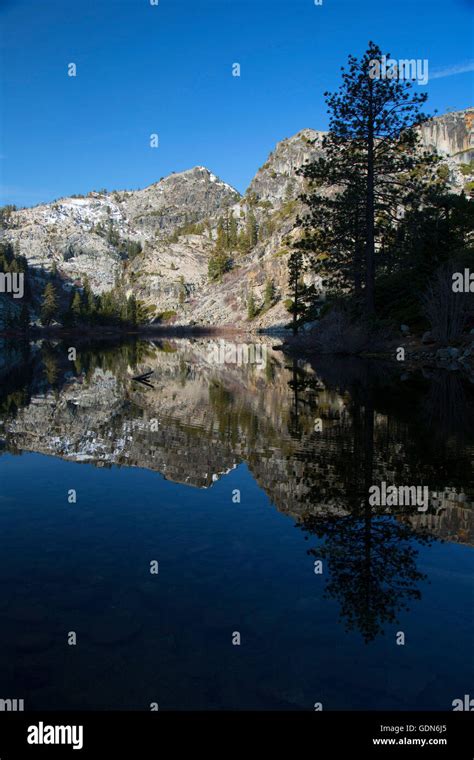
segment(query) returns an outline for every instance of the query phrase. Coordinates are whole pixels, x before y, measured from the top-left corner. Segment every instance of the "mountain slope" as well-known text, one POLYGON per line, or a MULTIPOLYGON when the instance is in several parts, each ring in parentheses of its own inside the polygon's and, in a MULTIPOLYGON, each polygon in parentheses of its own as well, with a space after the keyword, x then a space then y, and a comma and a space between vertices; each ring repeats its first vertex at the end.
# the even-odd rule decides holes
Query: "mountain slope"
MULTIPOLYGON (((144 189, 135 191, 91 192, 85 197, 73 197, 13 212, 1 233, 2 239, 13 242, 17 251, 25 256, 38 278, 38 289, 54 265, 67 287, 84 284, 86 277, 95 293, 111 290, 119 280, 127 295, 132 294, 152 308, 155 320, 170 320, 177 324, 228 325, 253 328, 284 325, 289 319, 284 303, 287 293, 287 260, 298 214, 303 210, 298 199, 305 182, 296 172, 306 162, 322 155, 323 132, 304 128, 295 135, 280 142, 256 174, 243 197, 233 188, 202 167, 171 175, 144 189), (255 238, 245 249, 235 248, 233 269, 216 282, 208 279, 208 263, 216 242, 219 221, 228 214, 235 218, 238 236, 242 237, 250 225, 254 224, 255 238), (263 306, 265 285, 272 281, 275 293, 274 304, 250 323, 247 319, 247 300, 251 291, 258 307, 263 306)), ((421 128, 423 147, 439 151, 449 171, 449 181, 453 191, 460 192, 472 176, 464 163, 472 158, 473 109, 435 117, 421 128)))

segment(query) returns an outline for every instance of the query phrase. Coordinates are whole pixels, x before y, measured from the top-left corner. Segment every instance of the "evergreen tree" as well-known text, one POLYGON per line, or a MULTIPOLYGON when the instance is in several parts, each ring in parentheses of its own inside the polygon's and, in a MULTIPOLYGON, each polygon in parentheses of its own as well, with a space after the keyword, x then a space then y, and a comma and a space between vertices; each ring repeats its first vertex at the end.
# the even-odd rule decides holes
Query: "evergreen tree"
POLYGON ((249 321, 253 320, 257 314, 257 310, 254 297, 253 290, 250 290, 248 295, 247 304, 247 316, 249 321))
POLYGON ((75 291, 72 297, 71 301, 70 310, 74 324, 78 324, 81 320, 82 314, 82 300, 81 295, 79 291, 75 291))
POLYGON ((232 269, 233 262, 230 254, 231 246, 231 230, 229 214, 227 214, 225 219, 220 218, 218 222, 216 242, 208 263, 208 275, 210 280, 217 280, 221 279, 224 273, 232 269))
POLYGON ((258 227, 256 218, 253 210, 250 210, 248 214, 247 221, 247 226, 246 230, 247 242, 249 250, 250 250, 255 246, 258 241, 258 227))
POLYGON ((217 233, 215 249, 216 252, 222 252, 227 250, 227 239, 226 232, 223 219, 221 217, 218 222, 217 229, 217 233))
POLYGON ((127 305, 127 320, 132 326, 136 326, 138 322, 137 302, 135 297, 133 294, 128 298, 127 305))
POLYGON ((288 327, 291 327, 293 334, 297 334, 300 326, 312 316, 315 307, 315 303, 317 295, 313 285, 309 286, 305 285, 303 277, 307 267, 304 258, 304 253, 300 250, 294 250, 289 259, 288 266, 290 294, 292 299, 288 309, 292 316, 292 321, 288 327))
POLYGON ((107 229, 107 233, 106 238, 108 243, 116 248, 120 243, 120 236, 113 223, 112 220, 109 220, 107 229))
POLYGON ((269 308, 273 305, 275 298, 275 289, 274 284, 272 279, 267 279, 265 286, 264 297, 264 306, 267 310, 269 308))
POLYGON ((310 200, 303 196, 311 207, 311 214, 298 222, 304 227, 304 233, 296 246, 305 253, 311 255, 311 268, 324 279, 328 290, 339 293, 348 292, 355 296, 356 300, 360 302, 364 277, 365 215, 362 191, 354 180, 353 184, 334 196, 313 194, 310 200))
POLYGON ((220 280, 225 272, 229 271, 232 267, 232 260, 226 252, 215 251, 210 256, 208 264, 208 275, 210 280, 220 280))
POLYGON ((230 250, 235 250, 237 247, 237 237, 238 235, 237 220, 232 212, 231 212, 229 220, 229 246, 230 250))
POLYGON ((96 303, 94 294, 90 286, 88 279, 86 278, 84 282, 82 298, 83 315, 84 315, 88 322, 94 322, 96 315, 96 303))
MULTIPOLYGON (((363 270, 365 309, 367 314, 373 314, 375 307, 376 250, 380 247, 381 228, 378 223, 383 219, 398 225, 397 208, 421 203, 420 191, 423 185, 421 175, 434 165, 434 158, 418 151, 418 140, 415 128, 428 118, 419 111, 426 98, 426 94, 412 94, 413 83, 404 79, 378 77, 376 64, 381 62, 382 54, 379 47, 370 41, 367 51, 360 60, 350 55, 347 70, 343 70, 343 83, 337 93, 325 93, 330 113, 330 130, 323 142, 325 157, 306 165, 301 172, 318 190, 322 187, 338 188, 339 193, 347 193, 351 186, 355 188, 356 198, 347 196, 345 201, 352 203, 352 225, 360 221, 360 209, 363 213, 363 263, 353 269, 363 270)), ((337 212, 340 226, 342 206, 328 204, 326 218, 330 225, 333 211, 337 212)), ((309 196, 309 204, 323 208, 314 194, 309 196)), ((354 245, 352 257, 360 247, 354 245)), ((316 214, 315 222, 321 218, 316 214)))
POLYGON ((48 282, 44 290, 41 307, 41 321, 44 326, 49 326, 57 315, 58 311, 58 301, 55 288, 52 282, 48 282))

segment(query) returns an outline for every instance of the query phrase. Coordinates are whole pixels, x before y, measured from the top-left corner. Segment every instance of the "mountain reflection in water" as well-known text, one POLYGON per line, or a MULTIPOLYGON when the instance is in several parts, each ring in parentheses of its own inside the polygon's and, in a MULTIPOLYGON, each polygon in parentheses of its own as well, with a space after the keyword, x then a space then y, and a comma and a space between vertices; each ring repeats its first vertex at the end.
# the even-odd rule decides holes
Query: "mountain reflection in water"
POLYGON ((256 364, 215 362, 233 352, 216 351, 216 340, 180 339, 78 347, 76 361, 69 361, 67 343, 1 346, 0 447, 2 557, 0 561, 1 661, 5 688, 36 708, 147 709, 150 701, 160 701, 160 709, 309 709, 320 700, 326 709, 447 709, 471 682, 461 653, 472 635, 473 500, 473 388, 455 373, 418 373, 401 381, 399 368, 355 359, 317 359, 314 364, 287 358, 268 343, 256 364), (411 507, 370 506, 368 496, 371 484, 428 485, 430 497, 426 513, 411 507), (67 646, 67 632, 77 631, 77 648, 67 646), (150 372, 150 388, 132 379, 150 372), (231 646, 234 631, 242 633, 241 648, 231 646), (148 570, 152 560, 160 561, 157 579, 148 570), (77 504, 67 502, 70 489, 77 490, 77 504), (405 647, 395 643, 400 631, 407 637, 405 647))

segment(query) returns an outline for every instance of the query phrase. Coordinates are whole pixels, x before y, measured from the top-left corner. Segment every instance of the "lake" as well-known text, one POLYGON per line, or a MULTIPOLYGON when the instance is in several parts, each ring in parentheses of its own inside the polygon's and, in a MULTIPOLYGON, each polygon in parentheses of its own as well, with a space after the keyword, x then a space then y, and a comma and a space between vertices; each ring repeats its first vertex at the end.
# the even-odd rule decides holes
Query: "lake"
POLYGON ((452 701, 473 690, 474 529, 474 387, 455 372, 425 371, 406 373, 396 366, 347 358, 290 359, 263 338, 258 351, 238 351, 230 339, 182 338, 82 345, 71 361, 68 342, 0 345, 0 698, 24 699, 26 710, 245 710, 452 710, 452 701), (430 498, 426 506, 369 504, 369 487, 383 483, 400 487, 427 486, 430 498), (147 385, 132 378, 149 372, 147 385))

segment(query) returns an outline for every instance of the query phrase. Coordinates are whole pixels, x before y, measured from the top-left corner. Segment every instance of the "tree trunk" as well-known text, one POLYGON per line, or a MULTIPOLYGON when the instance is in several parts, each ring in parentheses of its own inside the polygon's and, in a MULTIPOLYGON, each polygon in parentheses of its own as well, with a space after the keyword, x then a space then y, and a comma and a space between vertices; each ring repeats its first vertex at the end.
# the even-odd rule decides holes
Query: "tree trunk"
POLYGON ((359 210, 357 207, 355 214, 355 232, 354 236, 355 240, 354 247, 354 292, 356 301, 359 305, 361 299, 362 285, 362 258, 363 260, 361 244, 363 246, 362 238, 359 227, 359 210))
POLYGON ((293 335, 297 335, 298 331, 297 319, 298 317, 298 284, 297 280, 295 284, 294 295, 294 301, 293 318, 292 329, 293 335))
POLYGON ((375 224, 374 217, 375 213, 374 190, 374 133, 373 112, 372 97, 371 95, 369 109, 368 134, 367 159, 367 176, 366 199, 366 281, 365 285, 366 289, 366 314, 373 315, 375 311, 375 235, 374 228, 375 224))

